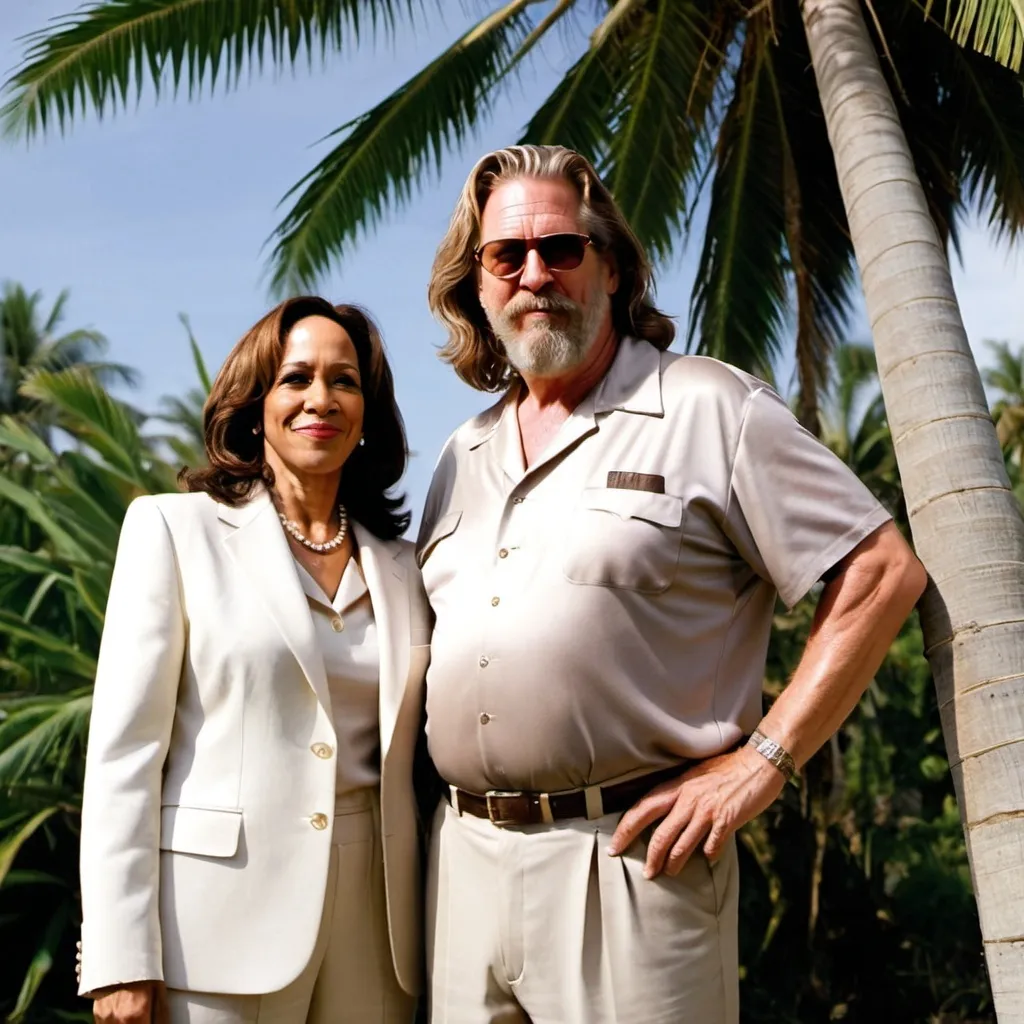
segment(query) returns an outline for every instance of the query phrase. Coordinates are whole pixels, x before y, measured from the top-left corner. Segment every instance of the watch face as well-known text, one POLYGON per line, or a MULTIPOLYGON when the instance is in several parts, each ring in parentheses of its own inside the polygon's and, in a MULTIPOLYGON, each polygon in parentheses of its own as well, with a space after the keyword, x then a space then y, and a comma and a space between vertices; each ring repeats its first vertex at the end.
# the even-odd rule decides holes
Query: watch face
POLYGON ((758 753, 770 760, 776 756, 780 748, 776 741, 766 738, 757 748, 758 753))

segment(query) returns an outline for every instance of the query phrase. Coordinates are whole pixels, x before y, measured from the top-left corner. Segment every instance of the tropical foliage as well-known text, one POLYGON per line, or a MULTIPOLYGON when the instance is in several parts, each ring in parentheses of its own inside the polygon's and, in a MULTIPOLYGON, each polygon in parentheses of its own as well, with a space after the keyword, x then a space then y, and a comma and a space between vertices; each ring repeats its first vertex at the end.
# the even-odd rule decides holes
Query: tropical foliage
MULTIPOLYGON (((744 1020, 757 1024, 815 1024, 832 1020, 959 1024, 992 1020, 969 874, 919 628, 911 621, 897 640, 864 701, 840 733, 773 808, 743 833, 742 945, 744 1020)), ((167 450, 144 434, 140 415, 115 399, 83 368, 31 373, 21 388, 74 443, 58 451, 10 415, 0 422, 0 450, 22 477, 0 476, 0 608, 0 868, 0 1012, 19 1022, 90 1019, 74 992, 74 947, 80 915, 76 868, 83 748, 104 602, 121 517, 134 494, 174 489, 174 466, 158 454, 167 450)), ((848 344, 837 349, 823 406, 821 433, 905 524, 905 515, 870 349, 848 344)), ((769 701, 792 672, 813 615, 813 599, 777 618, 764 690, 769 701)))
MULTIPOLYGON (((330 135, 331 149, 285 197, 290 206, 273 235, 272 278, 283 291, 309 286, 389 213, 403 206, 487 118, 532 61, 562 62, 566 72, 548 98, 526 120, 521 141, 563 143, 589 156, 607 181, 643 242, 660 258, 672 257, 698 216, 705 218, 702 256, 692 299, 690 346, 769 376, 780 352, 795 353, 800 382, 800 417, 813 429, 831 350, 845 334, 856 286, 853 250, 797 0, 479 0, 480 20, 383 100, 330 135)), ((442 6, 405 0, 107 0, 89 6, 28 37, 24 62, 10 80, 4 118, 7 131, 23 137, 72 122, 79 110, 116 111, 145 83, 197 97, 206 86, 235 86, 245 69, 289 66, 316 56, 341 60, 366 38, 391 40, 399 25, 434 20, 442 6)), ((997 231, 1015 235, 1024 223, 1024 92, 1020 75, 1022 0, 874 0, 869 6, 875 43, 900 111, 923 188, 942 238, 955 245, 963 211, 980 203, 997 231)))
POLYGON ((51 410, 21 386, 36 371, 53 372, 75 366, 86 368, 102 384, 124 383, 131 386, 137 380, 134 371, 124 365, 98 360, 106 351, 108 341, 100 332, 89 329, 76 329, 64 334, 57 333, 62 323, 69 294, 66 290, 60 294, 49 311, 44 315, 42 309, 43 298, 41 292, 27 293, 23 287, 13 282, 5 282, 0 295, 0 415, 12 415, 45 438, 53 424, 51 410))

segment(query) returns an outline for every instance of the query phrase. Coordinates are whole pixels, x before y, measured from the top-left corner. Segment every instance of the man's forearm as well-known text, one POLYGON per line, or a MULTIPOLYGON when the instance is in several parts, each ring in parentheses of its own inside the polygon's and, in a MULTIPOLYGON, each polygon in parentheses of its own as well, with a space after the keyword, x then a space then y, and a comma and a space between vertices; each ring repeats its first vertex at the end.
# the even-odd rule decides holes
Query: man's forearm
POLYGON ((839 573, 826 584, 820 598, 808 642, 792 679, 763 720, 761 730, 788 750, 799 768, 826 742, 855 707, 882 662, 892 642, 923 591, 927 579, 924 570, 891 522, 864 540, 841 564, 839 573))

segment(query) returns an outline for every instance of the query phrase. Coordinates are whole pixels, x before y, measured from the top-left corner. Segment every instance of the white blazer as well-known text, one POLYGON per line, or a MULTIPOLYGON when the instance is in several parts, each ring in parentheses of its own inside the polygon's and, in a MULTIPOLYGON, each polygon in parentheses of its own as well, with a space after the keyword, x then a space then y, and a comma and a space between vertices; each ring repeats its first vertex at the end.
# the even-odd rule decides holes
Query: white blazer
MULTIPOLYGON (((172 988, 235 994, 267 993, 296 979, 312 955, 324 902, 333 830, 313 827, 314 814, 333 820, 336 762, 313 754, 312 745, 335 742, 326 676, 305 594, 269 493, 262 487, 249 503, 233 509, 202 493, 149 496, 134 500, 123 523, 100 650, 87 752, 81 839, 82 933, 80 993, 132 980, 163 979, 172 988)), ((409 542, 380 540, 353 523, 378 629, 380 648, 381 813, 390 940, 398 981, 412 995, 420 991, 421 881, 412 770, 429 652, 429 611, 409 542)))

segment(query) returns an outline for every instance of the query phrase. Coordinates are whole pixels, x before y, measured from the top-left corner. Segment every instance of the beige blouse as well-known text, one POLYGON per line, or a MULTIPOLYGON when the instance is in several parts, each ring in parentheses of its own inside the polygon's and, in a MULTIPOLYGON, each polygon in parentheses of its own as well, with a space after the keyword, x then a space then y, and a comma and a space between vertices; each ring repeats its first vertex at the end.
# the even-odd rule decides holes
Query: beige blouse
POLYGON ((326 671, 336 735, 337 797, 364 787, 379 785, 380 776, 379 691, 379 652, 377 631, 370 596, 356 560, 351 558, 332 601, 308 572, 296 559, 297 572, 307 597, 326 671))

